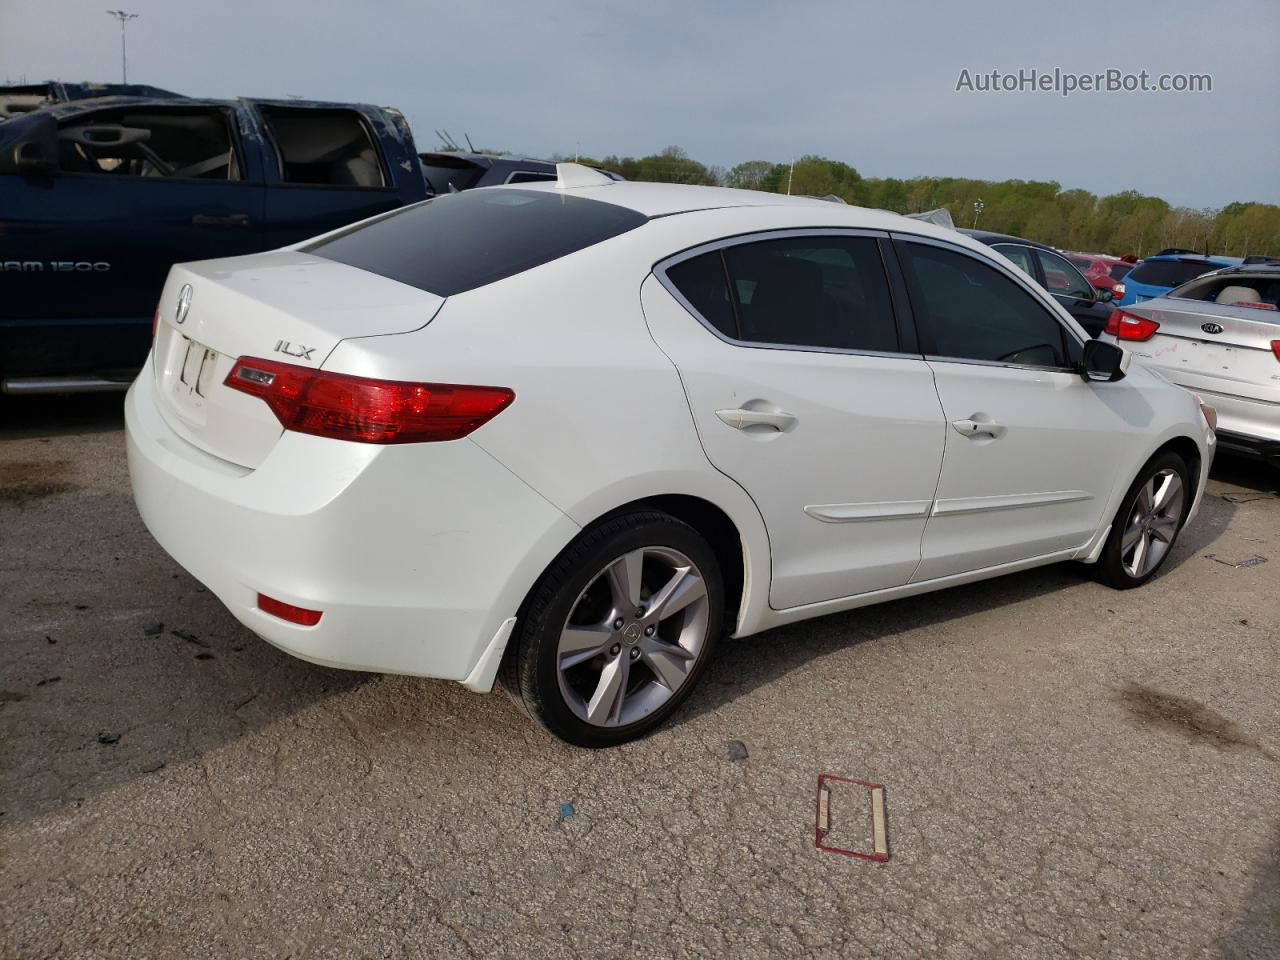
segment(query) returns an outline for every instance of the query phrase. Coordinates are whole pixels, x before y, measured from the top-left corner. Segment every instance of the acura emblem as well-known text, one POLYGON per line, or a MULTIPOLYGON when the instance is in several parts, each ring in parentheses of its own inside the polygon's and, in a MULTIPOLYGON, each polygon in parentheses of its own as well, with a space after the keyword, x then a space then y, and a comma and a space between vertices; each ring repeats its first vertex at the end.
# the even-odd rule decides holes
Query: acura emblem
POLYGON ((191 284, 185 284, 181 289, 175 314, 175 323, 179 325, 183 324, 189 311, 193 291, 191 284))
POLYGON ((1201 325, 1201 329, 1205 332, 1211 334, 1218 334, 1222 333, 1224 328, 1219 324, 1215 322, 1207 322, 1201 325))

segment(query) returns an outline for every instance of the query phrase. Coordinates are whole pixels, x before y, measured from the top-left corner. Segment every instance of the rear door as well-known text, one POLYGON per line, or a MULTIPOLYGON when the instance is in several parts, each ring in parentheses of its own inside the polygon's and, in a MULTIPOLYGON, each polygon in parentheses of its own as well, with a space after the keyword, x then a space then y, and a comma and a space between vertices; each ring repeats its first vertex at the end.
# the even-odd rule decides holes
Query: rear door
POLYGON ((1076 335, 1024 283, 973 252, 936 241, 902 237, 896 243, 909 287, 913 312, 923 350, 934 375, 947 422, 944 460, 932 513, 923 536, 921 563, 912 581, 930 580, 1078 548, 1095 534, 1103 505, 1115 480, 1127 429, 1119 412, 1107 403, 1106 390, 1123 384, 1089 385, 1072 368, 1082 349, 1076 335))
POLYGON ((642 304, 654 338, 680 370, 700 439, 711 462, 747 490, 762 513, 769 534, 772 562, 770 605, 780 609, 899 586, 908 582, 920 559, 920 540, 936 485, 943 444, 943 419, 931 372, 915 350, 911 332, 900 330, 883 258, 888 237, 866 233, 789 231, 739 239, 686 252, 660 265, 642 287, 642 304))
POLYGON ((285 102, 253 101, 253 107, 265 131, 267 166, 266 219, 273 247, 288 245, 424 198, 426 189, 410 139, 407 148, 394 126, 388 127, 381 117, 353 107, 321 106, 285 102))
POLYGON ((157 105, 151 103, 78 112, 59 120, 56 131, 57 171, 48 177, 7 175, 3 179, 5 260, 18 259, 28 268, 5 272, 6 375, 74 373, 92 369, 141 367, 149 343, 150 321, 168 269, 172 263, 238 254, 262 248, 263 188, 257 154, 242 140, 234 109, 225 105, 157 105), (50 324, 74 326, 76 337, 49 337, 50 324))

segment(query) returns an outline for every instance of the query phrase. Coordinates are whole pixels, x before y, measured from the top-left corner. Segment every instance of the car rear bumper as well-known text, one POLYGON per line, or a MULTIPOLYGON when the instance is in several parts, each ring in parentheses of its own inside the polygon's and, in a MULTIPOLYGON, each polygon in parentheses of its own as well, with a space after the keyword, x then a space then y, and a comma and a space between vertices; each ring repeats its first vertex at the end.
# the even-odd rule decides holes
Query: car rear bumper
POLYGON ((1258 438, 1221 430, 1217 431, 1218 444, 1222 451, 1261 459, 1280 468, 1280 440, 1258 438))
POLYGON ((579 527, 468 439, 443 443, 378 446, 286 433, 254 471, 208 455, 174 432, 159 414, 150 362, 126 397, 127 451, 133 492, 142 520, 163 548, 225 604, 238 620, 265 640, 302 659, 342 668, 418 675, 465 681, 474 677, 477 665, 494 659, 493 642, 511 631, 508 623, 534 580, 579 527), (315 626, 299 626, 257 609, 258 593, 323 614, 315 626))

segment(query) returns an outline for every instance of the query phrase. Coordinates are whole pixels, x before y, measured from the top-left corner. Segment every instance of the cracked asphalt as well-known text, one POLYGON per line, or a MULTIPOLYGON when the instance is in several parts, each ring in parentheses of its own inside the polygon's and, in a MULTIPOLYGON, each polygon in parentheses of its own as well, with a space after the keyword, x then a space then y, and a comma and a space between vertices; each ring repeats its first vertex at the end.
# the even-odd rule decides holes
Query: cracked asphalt
MULTIPOLYGON (((567 748, 539 732, 502 694, 476 696, 451 683, 336 671, 296 661, 250 635, 149 539, 130 502, 118 397, 5 401, 0 418, 0 958, 733 957, 1278 957, 1280 946, 1280 472, 1224 458, 1216 466, 1203 509, 1158 579, 1140 591, 1110 592, 1068 564, 797 625, 722 646, 701 687, 670 726, 646 740, 604 753, 567 748), (876 865, 814 849, 815 781, 823 771, 886 784, 891 861, 876 865)), ((852 837, 866 834, 857 792, 836 797, 831 815, 852 837)))

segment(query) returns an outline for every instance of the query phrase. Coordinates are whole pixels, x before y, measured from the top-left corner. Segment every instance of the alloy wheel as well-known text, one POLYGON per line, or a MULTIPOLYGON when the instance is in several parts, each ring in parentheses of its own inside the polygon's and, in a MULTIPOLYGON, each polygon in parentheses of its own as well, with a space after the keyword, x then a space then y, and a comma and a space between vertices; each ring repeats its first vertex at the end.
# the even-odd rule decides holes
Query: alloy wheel
POLYGON ((557 649, 557 672, 560 691, 568 707, 578 718, 594 726, 611 727, 633 724, 664 705, 686 683, 707 643, 710 608, 706 582, 699 568, 684 554, 670 547, 651 546, 635 549, 616 558, 596 574, 577 598, 561 631, 557 649))
POLYGON ((1134 578, 1143 578, 1160 564, 1174 541, 1182 515, 1184 492, 1182 480, 1175 470, 1166 467, 1153 474, 1139 490, 1121 538, 1120 559, 1125 573, 1134 578))

